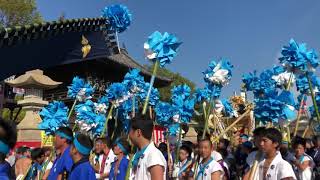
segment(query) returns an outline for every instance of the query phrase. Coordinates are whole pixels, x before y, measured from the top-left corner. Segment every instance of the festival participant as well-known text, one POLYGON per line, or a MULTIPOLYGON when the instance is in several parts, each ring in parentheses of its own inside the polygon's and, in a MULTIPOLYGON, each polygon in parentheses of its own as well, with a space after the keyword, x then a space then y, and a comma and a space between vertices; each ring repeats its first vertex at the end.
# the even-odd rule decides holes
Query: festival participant
POLYGON ((136 152, 133 158, 132 165, 133 169, 131 171, 131 177, 137 180, 162 180, 166 179, 166 168, 167 166, 166 161, 161 152, 157 149, 152 141, 151 141, 153 129, 153 121, 145 116, 141 116, 137 115, 132 119, 130 132, 129 133, 129 137, 131 141, 140 151, 136 152))
POLYGON ((78 134, 73 138, 73 142, 71 146, 70 154, 72 158, 74 164, 73 164, 69 178, 69 180, 94 180, 96 179, 95 174, 95 172, 89 161, 89 156, 92 149, 93 148, 93 144, 89 136, 82 134, 78 134))
MULTIPOLYGON (((280 131, 274 128, 268 128, 264 130, 263 129, 261 137, 260 146, 260 147, 263 153, 265 154, 263 160, 258 163, 257 171, 254 176, 254 180, 291 180, 296 179, 296 177, 290 164, 286 161, 282 159, 281 154, 278 150, 282 142, 282 135, 280 131)), ((249 175, 243 178, 245 180, 249 179, 249 175)), ((249 174, 252 170, 251 168, 249 172, 249 174)))
POLYGON ((29 170, 28 174, 26 177, 26 179, 40 179, 41 174, 43 174, 46 176, 42 176, 41 180, 42 179, 46 179, 46 178, 48 175, 52 166, 52 165, 51 161, 46 167, 46 169, 45 171, 43 166, 45 161, 45 153, 44 149, 40 148, 36 148, 32 150, 31 155, 31 156, 33 163, 30 169, 29 170))
POLYGON ((32 165, 32 163, 30 149, 29 147, 22 147, 21 152, 22 156, 16 161, 15 166, 15 172, 17 179, 18 179, 26 175, 31 167, 32 165))
POLYGON ((314 146, 312 139, 308 138, 305 138, 306 142, 306 147, 305 152, 310 156, 311 156, 312 150, 314 146))
POLYGON ((248 141, 249 140, 249 136, 246 134, 241 134, 240 136, 240 140, 239 144, 242 144, 248 141))
POLYGON ((94 167, 96 174, 95 174, 97 179, 106 180, 108 180, 109 174, 111 167, 112 161, 113 163, 116 159, 116 156, 113 151, 112 148, 111 142, 109 138, 105 136, 106 137, 101 137, 96 139, 95 147, 96 147, 95 151, 96 151, 95 165, 94 167))
POLYGON ((280 152, 283 159, 290 163, 293 163, 291 162, 295 159, 293 154, 290 151, 289 153, 288 141, 282 141, 282 143, 280 147, 280 152))
POLYGON ((311 157, 313 158, 315 165, 314 171, 315 179, 320 179, 320 136, 318 135, 319 136, 315 136, 313 137, 313 141, 314 147, 312 149, 311 153, 311 157))
POLYGON ((112 180, 124 180, 126 175, 127 170, 129 163, 127 156, 128 155, 130 150, 130 146, 126 138, 122 138, 117 140, 113 149, 113 151, 117 157, 116 161, 113 162, 111 166, 111 169, 109 175, 109 179, 112 180))
POLYGON ((0 179, 3 180, 8 180, 15 179, 14 174, 15 173, 11 172, 11 168, 10 164, 6 161, 5 160, 6 156, 9 152, 14 146, 17 140, 17 133, 15 124, 11 123, 0 118, 0 179))
POLYGON ((211 155, 213 159, 214 160, 218 162, 222 162, 223 159, 221 154, 217 151, 216 147, 213 143, 212 145, 212 150, 211 155))
POLYGON ((48 179, 49 180, 56 180, 67 179, 68 175, 70 174, 73 163, 70 153, 71 144, 73 139, 73 134, 71 129, 67 127, 61 127, 56 131, 55 136, 55 148, 58 153, 59 151, 59 154, 55 160, 49 174, 48 179))
POLYGON ((308 155, 307 155, 305 151, 306 149, 306 141, 305 139, 300 137, 296 137, 293 144, 293 147, 295 151, 295 158, 292 162, 294 166, 294 169, 299 180, 311 180, 312 178, 312 170, 314 166, 314 164, 312 158, 308 155))
POLYGON ((182 145, 179 150, 179 160, 178 164, 179 170, 177 173, 177 177, 180 179, 187 179, 191 176, 193 176, 193 172, 192 172, 190 167, 192 167, 193 163, 191 156, 192 151, 189 146, 185 145, 182 145))
POLYGON ((215 161, 211 155, 212 149, 213 147, 211 142, 209 139, 205 138, 205 139, 200 140, 199 145, 199 151, 201 159, 202 159, 197 169, 195 177, 197 178, 194 180, 222 180, 224 175, 223 170, 220 164, 216 161, 215 161))
POLYGON ((253 142, 255 146, 256 150, 252 151, 248 156, 246 159, 246 163, 250 166, 248 167, 252 167, 253 164, 256 158, 260 158, 257 160, 260 161, 263 159, 263 155, 262 150, 260 146, 260 144, 261 138, 264 132, 265 128, 266 127, 257 127, 253 132, 253 142))

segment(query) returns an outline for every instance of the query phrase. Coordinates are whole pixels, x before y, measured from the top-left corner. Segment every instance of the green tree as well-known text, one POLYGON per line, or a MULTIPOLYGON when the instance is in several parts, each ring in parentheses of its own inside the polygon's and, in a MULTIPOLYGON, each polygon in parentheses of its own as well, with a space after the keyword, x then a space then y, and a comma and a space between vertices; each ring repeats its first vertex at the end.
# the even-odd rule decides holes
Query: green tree
POLYGON ((23 26, 21 25, 23 25, 42 22, 42 18, 37 8, 35 0, 0 0, 0 27, 23 26))
MULTIPOLYGON (((16 117, 15 121, 17 124, 24 118, 26 113, 24 109, 22 109, 19 111, 20 108, 18 107, 19 108, 14 108, 13 112, 12 113, 12 119, 11 118, 11 110, 7 108, 2 109, 2 115, 1 117, 6 120, 10 120, 14 120, 15 116, 16 117)), ((15 101, 16 102, 23 99, 23 96, 19 95, 16 95, 14 99, 15 101)))
MULTIPOLYGON (((17 117, 15 121, 18 124, 24 117, 26 112, 24 111, 26 110, 20 110, 20 113, 19 110, 19 108, 15 108, 13 111, 12 117, 13 119, 17 116, 17 117), (17 114, 19 112, 18 116, 17 114)), ((4 108, 2 111, 2 118, 6 120, 11 120, 11 110, 7 108, 4 108)))
MULTIPOLYGON (((172 82, 170 85, 170 86, 159 88, 158 89, 160 94, 160 98, 162 102, 163 101, 169 102, 171 98, 171 89, 175 86, 179 85, 186 84, 191 88, 192 92, 194 91, 196 86, 195 85, 193 82, 182 76, 178 73, 175 73, 167 69, 163 68, 159 68, 157 74, 159 76, 161 76, 169 78, 173 81, 172 82)), ((152 66, 146 66, 152 73, 152 66)))

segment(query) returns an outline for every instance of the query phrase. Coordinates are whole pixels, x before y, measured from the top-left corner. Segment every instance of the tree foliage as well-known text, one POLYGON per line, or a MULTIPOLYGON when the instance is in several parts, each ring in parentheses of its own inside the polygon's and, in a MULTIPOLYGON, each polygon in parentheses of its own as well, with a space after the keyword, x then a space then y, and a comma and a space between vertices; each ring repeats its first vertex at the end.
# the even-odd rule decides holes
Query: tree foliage
POLYGON ((5 120, 12 120, 16 117, 17 113, 19 112, 18 116, 17 117, 15 121, 18 124, 24 117, 26 112, 24 111, 26 110, 20 110, 20 113, 19 111, 19 108, 16 108, 13 110, 12 119, 11 118, 11 110, 7 108, 4 108, 2 111, 2 118, 5 120))
POLYGON ((42 22, 42 18, 37 8, 35 0, 0 0, 0 27, 23 26, 21 25, 23 25, 42 22))
MULTIPOLYGON (((159 88, 158 89, 160 93, 160 99, 163 101, 170 102, 171 96, 171 89, 175 86, 186 84, 191 88, 192 92, 195 90, 195 84, 191 81, 184 77, 178 73, 175 73, 167 69, 163 68, 159 68, 157 74, 159 76, 161 76, 169 78, 173 81, 172 82, 170 85, 170 86, 159 88)), ((152 72, 152 66, 145 66, 152 72)))

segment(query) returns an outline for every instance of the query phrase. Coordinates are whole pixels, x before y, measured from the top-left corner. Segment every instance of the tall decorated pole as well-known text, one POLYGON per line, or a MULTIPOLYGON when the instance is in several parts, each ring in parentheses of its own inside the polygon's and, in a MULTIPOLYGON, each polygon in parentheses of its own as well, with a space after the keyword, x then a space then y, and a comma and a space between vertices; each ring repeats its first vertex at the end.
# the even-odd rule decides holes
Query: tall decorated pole
POLYGON ((318 88, 320 87, 320 82, 314 73, 319 65, 318 54, 312 49, 307 51, 307 47, 305 43, 298 44, 295 40, 291 39, 288 46, 284 46, 281 51, 282 57, 279 58, 281 64, 290 72, 297 76, 297 83, 296 81, 297 90, 302 94, 309 94, 312 99, 313 105, 318 122, 320 122, 320 115, 318 111, 318 106, 315 97, 315 92, 318 92, 318 88))
POLYGON ((115 31, 116 38, 118 50, 120 54, 121 53, 118 34, 123 32, 131 25, 132 19, 132 15, 127 7, 121 4, 115 4, 117 5, 112 5, 104 8, 102 11, 102 17, 106 18, 106 23, 109 25, 106 27, 110 28, 106 30, 110 30, 115 31))
MULTIPOLYGON (((38 128, 41 130, 45 130, 44 131, 47 136, 52 135, 54 135, 57 130, 61 127, 66 127, 69 125, 68 118, 68 107, 62 102, 58 101, 54 101, 50 103, 40 111, 39 115, 41 116, 42 120, 43 121, 38 124, 38 128)), ((52 159, 54 150, 52 151, 49 158, 44 164, 42 170, 45 170, 49 163, 52 159)), ((40 175, 40 179, 45 174, 41 173, 40 175)), ((45 171, 40 171, 43 172, 45 171)))
POLYGON ((232 66, 228 59, 226 59, 222 58, 218 63, 215 61, 211 61, 207 70, 203 72, 204 76, 204 79, 206 83, 206 88, 205 86, 204 90, 199 90, 198 92, 203 94, 201 95, 200 93, 200 100, 205 100, 209 101, 207 102, 208 109, 203 109, 203 111, 205 115, 205 120, 204 118, 205 125, 203 129, 202 139, 203 138, 205 138, 205 134, 209 131, 208 128, 208 124, 209 118, 212 113, 214 108, 216 107, 215 102, 220 96, 222 87, 223 87, 229 83, 231 79, 232 75, 232 71, 233 65, 232 66), (201 98, 201 96, 206 96, 202 99, 201 98))
POLYGON ((148 38, 147 42, 144 43, 144 47, 146 54, 147 59, 152 60, 154 63, 153 71, 152 72, 152 76, 150 80, 150 86, 144 103, 143 108, 142 114, 146 114, 147 109, 151 91, 154 83, 155 78, 157 74, 157 71, 159 67, 163 68, 165 65, 171 63, 173 59, 176 55, 178 48, 181 44, 175 36, 166 32, 163 34, 157 31, 153 32, 148 38))
POLYGON ((68 116, 68 120, 70 120, 70 118, 77 103, 78 102, 83 102, 87 100, 92 98, 92 96, 90 96, 94 93, 94 89, 89 83, 85 82, 85 80, 80 78, 76 76, 77 77, 74 77, 70 86, 68 86, 68 92, 67 94, 69 98, 73 98, 74 100, 73 104, 69 112, 68 116))

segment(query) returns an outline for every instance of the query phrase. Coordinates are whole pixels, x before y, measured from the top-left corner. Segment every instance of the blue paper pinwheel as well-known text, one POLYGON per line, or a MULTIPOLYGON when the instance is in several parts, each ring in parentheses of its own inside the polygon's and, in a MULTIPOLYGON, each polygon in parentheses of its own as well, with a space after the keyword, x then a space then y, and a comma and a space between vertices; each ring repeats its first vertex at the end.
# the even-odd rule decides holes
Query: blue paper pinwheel
POLYGON ((232 70, 233 66, 230 63, 228 59, 221 59, 217 64, 213 59, 209 65, 209 69, 203 72, 205 82, 206 82, 211 85, 224 86, 228 84, 231 79, 232 75, 232 70))
POLYGON ((222 99, 221 102, 223 106, 223 112, 225 117, 237 117, 237 113, 232 106, 233 105, 229 102, 230 101, 226 99, 222 99))
POLYGON ((191 91, 190 87, 185 84, 184 85, 180 85, 175 87, 171 90, 172 95, 171 98, 172 102, 172 106, 177 110, 176 114, 173 115, 178 115, 179 119, 179 123, 189 123, 192 116, 194 112, 194 107, 196 99, 192 96, 190 95, 191 91))
POLYGON ((83 131, 87 132, 93 136, 95 137, 101 135, 102 132, 104 127, 105 119, 106 121, 105 115, 98 113, 95 112, 95 110, 94 103, 90 100, 88 100, 84 103, 76 105, 75 109, 76 113, 76 122, 81 131, 83 131))
POLYGON ((207 88, 202 88, 204 89, 198 88, 194 91, 196 92, 193 94, 196 99, 196 103, 197 102, 209 101, 211 96, 211 91, 207 88))
POLYGON ((50 103, 45 107, 43 108, 42 109, 39 114, 41 116, 42 120, 43 121, 39 123, 38 128, 42 130, 44 130, 47 135, 52 134, 54 134, 56 130, 60 127, 63 127, 68 125, 68 109, 63 102, 58 101, 54 101, 50 103))
POLYGON ((281 51, 282 57, 279 58, 281 64, 282 64, 291 72, 295 73, 306 72, 311 71, 319 65, 318 57, 315 51, 313 50, 308 51, 305 43, 299 44, 292 39, 291 39, 289 43, 289 46, 284 46, 281 51))
POLYGON ((126 73, 126 74, 123 81, 123 84, 127 86, 127 88, 131 90, 133 92, 138 91, 143 88, 145 84, 144 77, 140 75, 140 70, 138 69, 133 69, 126 73))
MULTIPOLYGON (((154 106, 158 103, 160 99, 160 95, 158 89, 153 87, 151 87, 150 95, 148 103, 150 106, 154 106)), ((140 98, 141 102, 145 101, 146 97, 147 97, 147 93, 150 87, 150 83, 144 83, 143 85, 143 89, 136 95, 140 98)))
POLYGON ((161 67, 163 67, 167 64, 171 63, 171 62, 176 55, 177 53, 178 48, 181 44, 175 36, 166 32, 162 35, 160 32, 156 31, 148 37, 148 41, 144 43, 144 47, 146 51, 147 55, 147 58, 154 61, 159 61, 161 67))
POLYGON ((156 122, 160 125, 166 127, 173 123, 173 119, 172 118, 174 115, 176 111, 174 107, 170 104, 166 102, 160 102, 156 105, 155 109, 156 115, 156 122))
POLYGON ((82 102, 88 99, 90 99, 92 94, 93 94, 94 90, 92 86, 88 83, 87 83, 82 79, 76 76, 76 77, 73 78, 72 83, 69 87, 68 85, 68 97, 72 98, 76 98, 78 101, 82 102))
POLYGON ((115 30, 116 32, 120 33, 126 30, 130 25, 132 20, 132 16, 127 7, 123 5, 119 4, 115 5, 112 5, 104 8, 102 12, 102 16, 106 18, 107 18, 107 22, 110 24, 110 28, 111 30, 115 30))
MULTIPOLYGON (((310 94, 310 89, 308 81, 308 78, 304 75, 300 75, 297 77, 296 84, 297 90, 302 94, 310 94)), ((308 75, 310 78, 313 90, 316 91, 318 91, 320 87, 320 79, 313 73, 308 73, 308 75)))
POLYGON ((127 95, 127 91, 128 93, 126 86, 122 83, 112 83, 107 89, 106 91, 106 95, 109 100, 110 101, 114 101, 123 97, 123 96, 127 95))

